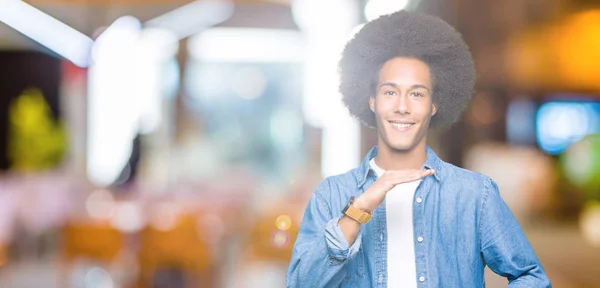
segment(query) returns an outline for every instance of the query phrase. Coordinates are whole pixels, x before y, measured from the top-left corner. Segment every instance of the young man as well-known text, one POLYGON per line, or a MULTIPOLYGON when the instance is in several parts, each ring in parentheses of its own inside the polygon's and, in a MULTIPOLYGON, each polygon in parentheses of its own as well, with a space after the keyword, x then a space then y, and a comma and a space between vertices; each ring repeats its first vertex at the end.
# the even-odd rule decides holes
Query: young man
POLYGON ((475 75, 473 62, 468 48, 458 33, 445 22, 432 16, 401 11, 370 22, 346 45, 340 64, 342 98, 351 114, 378 131, 378 144, 368 153, 359 167, 344 174, 327 178, 317 187, 308 204, 294 248, 287 276, 287 287, 484 287, 484 266, 509 279, 509 287, 551 287, 549 280, 517 221, 500 196, 496 185, 490 178, 443 162, 425 143, 428 127, 451 124, 457 120, 470 99, 474 89, 475 75))

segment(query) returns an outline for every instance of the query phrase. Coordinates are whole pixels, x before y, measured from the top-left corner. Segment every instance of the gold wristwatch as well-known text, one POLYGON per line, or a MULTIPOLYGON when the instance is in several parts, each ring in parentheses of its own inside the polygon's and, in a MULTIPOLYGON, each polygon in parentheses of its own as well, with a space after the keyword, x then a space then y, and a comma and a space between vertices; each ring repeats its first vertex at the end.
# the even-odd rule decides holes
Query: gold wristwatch
POLYGON ((349 201, 347 205, 342 212, 343 213, 352 219, 356 221, 361 224, 365 224, 369 222, 372 217, 372 214, 355 207, 353 205, 355 199, 356 198, 352 196, 349 201))

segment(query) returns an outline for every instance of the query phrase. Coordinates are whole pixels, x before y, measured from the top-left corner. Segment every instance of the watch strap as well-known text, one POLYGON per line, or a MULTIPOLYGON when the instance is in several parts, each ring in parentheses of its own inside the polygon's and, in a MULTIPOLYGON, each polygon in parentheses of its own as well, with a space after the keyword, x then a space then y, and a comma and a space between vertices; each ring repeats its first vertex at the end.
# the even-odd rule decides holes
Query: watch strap
POLYGON ((354 198, 352 196, 350 200, 343 212, 345 215, 361 224, 365 224, 369 222, 372 217, 372 214, 368 212, 362 210, 353 206, 354 198))

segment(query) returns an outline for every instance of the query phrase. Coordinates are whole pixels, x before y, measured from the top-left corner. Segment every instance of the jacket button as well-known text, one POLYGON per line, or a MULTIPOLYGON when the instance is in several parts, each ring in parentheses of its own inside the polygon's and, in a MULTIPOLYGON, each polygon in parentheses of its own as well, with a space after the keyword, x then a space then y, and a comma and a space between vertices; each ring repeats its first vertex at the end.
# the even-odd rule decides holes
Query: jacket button
POLYGON ((416 200, 416 202, 420 204, 421 202, 422 204, 422 198, 418 197, 416 200))
POLYGON ((420 278, 419 276, 419 281, 422 282, 426 281, 425 280, 425 277, 421 276, 420 278))

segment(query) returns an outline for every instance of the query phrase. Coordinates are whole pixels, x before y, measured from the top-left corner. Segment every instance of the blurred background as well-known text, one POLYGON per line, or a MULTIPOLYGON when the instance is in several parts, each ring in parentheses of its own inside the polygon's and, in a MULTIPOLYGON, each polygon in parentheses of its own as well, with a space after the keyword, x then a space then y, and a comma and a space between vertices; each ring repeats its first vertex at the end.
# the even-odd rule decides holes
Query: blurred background
MULTIPOLYGON (((496 181, 506 202, 517 216, 555 287, 600 287, 600 25, 600 2, 593 0, 274 0, 29 0, 0 0, 0 287, 284 287, 286 269, 304 209, 310 195, 322 178, 355 168, 368 150, 376 143, 376 131, 362 127, 345 112, 337 88, 337 62, 345 42, 367 21, 402 8, 440 16, 458 29, 472 49, 478 74, 477 93, 461 121, 449 130, 430 132, 429 145, 446 161, 488 175, 496 181)), ((486 271, 487 287, 506 287, 506 280, 486 271)))

